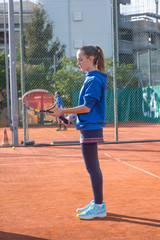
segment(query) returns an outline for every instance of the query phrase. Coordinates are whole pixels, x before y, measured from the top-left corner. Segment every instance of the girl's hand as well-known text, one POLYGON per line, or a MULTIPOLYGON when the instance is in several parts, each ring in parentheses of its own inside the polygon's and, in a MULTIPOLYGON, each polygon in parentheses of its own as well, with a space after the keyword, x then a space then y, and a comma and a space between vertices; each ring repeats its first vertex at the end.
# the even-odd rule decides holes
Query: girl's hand
POLYGON ((71 114, 67 116, 66 119, 68 119, 68 124, 66 124, 63 122, 64 125, 68 127, 70 127, 72 122, 77 118, 77 114, 71 114))

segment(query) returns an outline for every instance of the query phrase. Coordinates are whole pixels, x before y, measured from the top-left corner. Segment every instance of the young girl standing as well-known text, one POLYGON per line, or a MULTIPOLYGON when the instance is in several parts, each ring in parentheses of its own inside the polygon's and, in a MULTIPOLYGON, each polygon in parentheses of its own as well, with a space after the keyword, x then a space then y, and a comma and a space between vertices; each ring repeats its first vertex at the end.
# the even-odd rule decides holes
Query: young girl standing
POLYGON ((81 135, 80 138, 81 148, 86 167, 87 170, 90 176, 93 191, 94 199, 89 204, 82 208, 77 209, 77 217, 81 219, 92 219, 96 217, 106 217, 106 208, 105 204, 103 200, 103 178, 101 170, 99 164, 97 143, 103 142, 103 128, 106 124, 105 119, 105 94, 107 79, 107 75, 105 72, 105 64, 104 55, 102 49, 98 46, 94 46, 90 45, 88 46, 84 46, 78 50, 77 55, 77 63, 81 70, 87 72, 85 80, 80 92, 79 99, 79 103, 77 107, 60 109, 58 108, 54 116, 58 117, 65 113, 77 114, 77 118, 76 129, 80 130, 81 135))

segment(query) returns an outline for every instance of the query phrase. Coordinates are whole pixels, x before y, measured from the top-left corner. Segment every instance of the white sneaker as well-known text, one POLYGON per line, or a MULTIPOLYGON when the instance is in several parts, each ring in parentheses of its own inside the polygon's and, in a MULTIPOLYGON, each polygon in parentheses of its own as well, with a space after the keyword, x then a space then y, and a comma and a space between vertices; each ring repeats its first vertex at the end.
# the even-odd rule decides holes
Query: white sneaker
POLYGON ((77 215, 78 218, 83 219, 89 220, 95 218, 102 218, 107 216, 105 203, 103 201, 103 203, 102 207, 99 206, 95 204, 90 204, 89 208, 86 210, 78 214, 77 215))

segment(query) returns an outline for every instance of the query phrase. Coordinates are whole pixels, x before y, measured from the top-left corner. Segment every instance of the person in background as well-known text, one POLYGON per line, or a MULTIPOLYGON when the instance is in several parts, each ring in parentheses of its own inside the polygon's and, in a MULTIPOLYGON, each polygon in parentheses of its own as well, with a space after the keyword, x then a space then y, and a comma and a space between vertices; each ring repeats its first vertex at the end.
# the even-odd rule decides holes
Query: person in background
MULTIPOLYGON (((60 96, 60 92, 57 91, 56 93, 55 91, 55 95, 57 108, 61 108, 60 109, 64 108, 64 105, 61 97, 60 96)), ((56 131, 61 131, 62 123, 62 122, 58 117, 58 127, 56 131)), ((67 130, 67 128, 64 124, 64 129, 62 130, 67 130)))
MULTIPOLYGON (((91 181, 93 192, 94 199, 88 204, 85 207, 76 209, 78 219, 92 219, 98 217, 106 217, 106 208, 105 203, 103 200, 103 178, 102 173, 100 167, 98 155, 98 148, 97 144, 100 142, 103 142, 103 128, 106 124, 105 119, 105 93, 107 81, 107 75, 105 71, 105 62, 104 55, 102 49, 98 46, 94 46, 90 45, 88 46, 84 46, 78 50, 77 55, 77 63, 82 71, 86 72, 86 77, 81 89, 79 97, 79 102, 77 107, 69 108, 58 108, 56 112, 53 115, 57 117, 65 113, 73 114, 77 114, 76 130, 80 130, 81 135, 80 139, 82 154, 85 162, 86 168, 89 174, 91 181)), ((70 114, 68 119, 71 119, 70 114)))

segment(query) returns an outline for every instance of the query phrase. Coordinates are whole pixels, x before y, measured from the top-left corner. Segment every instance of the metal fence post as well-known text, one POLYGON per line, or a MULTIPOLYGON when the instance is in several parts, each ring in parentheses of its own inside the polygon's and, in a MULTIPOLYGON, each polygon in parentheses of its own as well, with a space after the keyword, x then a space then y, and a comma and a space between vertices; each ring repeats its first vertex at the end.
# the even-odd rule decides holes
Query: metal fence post
POLYGON ((117 0, 112 0, 112 34, 113 52, 113 79, 114 97, 114 116, 115 134, 115 140, 118 141, 118 117, 117 100, 117 80, 116 76, 117 54, 117 40, 118 36, 117 31, 117 0))
MULTIPOLYGON (((21 96, 23 96, 25 92, 25 86, 24 69, 24 40, 23 23, 23 9, 22 0, 20 0, 20 14, 19 18, 20 26, 20 45, 21 61, 21 96)), ((24 105, 22 103, 22 116, 23 130, 24 140, 24 144, 26 141, 26 110, 24 105)))
POLYGON ((12 143, 14 146, 18 146, 18 100, 17 87, 16 70, 16 66, 15 47, 14 28, 14 13, 13 4, 13 0, 9 0, 8 5, 8 16, 9 34, 9 45, 10 63, 10 77, 11 95, 11 107, 12 125, 12 143))

